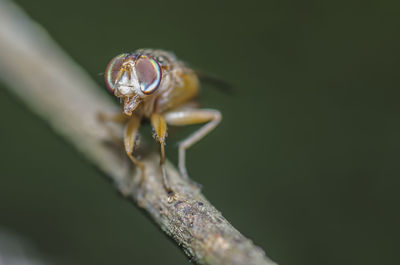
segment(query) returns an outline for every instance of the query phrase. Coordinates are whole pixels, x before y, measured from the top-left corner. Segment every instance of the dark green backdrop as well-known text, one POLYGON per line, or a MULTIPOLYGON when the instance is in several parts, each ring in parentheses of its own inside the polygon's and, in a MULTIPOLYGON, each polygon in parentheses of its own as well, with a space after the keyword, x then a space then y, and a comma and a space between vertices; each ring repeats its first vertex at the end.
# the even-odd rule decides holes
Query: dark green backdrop
MULTIPOLYGON (((178 56, 197 68, 217 75, 234 85, 236 92, 229 96, 205 86, 202 95, 202 105, 222 110, 224 119, 219 128, 188 152, 188 166, 192 178, 204 185, 204 193, 238 229, 265 249, 270 256, 280 264, 318 265, 323 264, 399 264, 399 179, 400 165, 399 92, 400 6, 397 1, 188 1, 147 1, 17 0, 19 4, 36 20, 43 25, 61 46, 103 87, 101 74, 109 60, 118 53, 142 47, 154 47, 175 51, 178 56)), ((41 253, 59 260, 59 264, 95 265, 160 264, 189 264, 185 256, 138 209, 119 197, 106 178, 45 124, 5 90, 3 85, 0 91, 1 148, 0 211, 0 228, 10 230, 29 239, 41 253)), ((176 142, 190 131, 190 128, 172 136, 167 147, 170 159, 176 163, 176 142)))

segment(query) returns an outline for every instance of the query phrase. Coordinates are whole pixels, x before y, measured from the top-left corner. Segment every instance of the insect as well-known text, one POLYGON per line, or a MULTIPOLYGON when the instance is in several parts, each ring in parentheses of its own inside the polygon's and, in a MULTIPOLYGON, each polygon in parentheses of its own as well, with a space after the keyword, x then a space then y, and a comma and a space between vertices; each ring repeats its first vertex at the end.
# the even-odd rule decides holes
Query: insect
POLYGON ((137 143, 137 134, 142 121, 149 120, 153 129, 153 135, 160 147, 160 167, 164 187, 170 197, 174 197, 174 192, 168 181, 165 168, 165 145, 167 133, 167 126, 181 126, 205 123, 201 128, 179 143, 179 170, 183 178, 188 179, 188 175, 185 163, 185 151, 215 128, 221 120, 222 116, 218 110, 210 109, 197 109, 196 104, 196 98, 199 92, 199 79, 197 73, 175 57, 173 53, 161 50, 145 49, 140 49, 130 53, 123 53, 113 58, 107 66, 105 74, 105 81, 108 91, 120 99, 123 106, 122 112, 115 115, 99 114, 100 121, 124 122, 125 126, 123 140, 126 153, 132 162, 141 170, 141 185, 145 181, 146 175, 145 165, 134 154, 134 148, 137 143))

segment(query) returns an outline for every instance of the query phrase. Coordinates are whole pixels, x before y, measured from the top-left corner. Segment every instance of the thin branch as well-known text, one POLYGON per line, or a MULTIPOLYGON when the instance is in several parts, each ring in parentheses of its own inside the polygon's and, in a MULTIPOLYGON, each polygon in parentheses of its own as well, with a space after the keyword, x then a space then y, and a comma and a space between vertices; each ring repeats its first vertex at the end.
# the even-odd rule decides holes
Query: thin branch
POLYGON ((256 246, 233 227, 204 197, 197 188, 183 180, 171 164, 167 164, 167 172, 171 183, 177 194, 177 199, 172 203, 168 203, 167 195, 162 185, 159 166, 159 156, 150 155, 144 159, 147 172, 147 179, 142 190, 132 189, 130 180, 137 184, 138 178, 130 175, 123 152, 117 152, 104 143, 109 137, 103 126, 96 121, 96 114, 100 111, 112 113, 119 109, 105 94, 104 89, 98 87, 79 66, 75 63, 54 43, 45 30, 31 20, 17 7, 9 1, 0 0, 0 75, 11 92, 17 95, 35 112, 50 124, 55 131, 61 134, 92 162, 114 180, 119 190, 132 199, 147 212, 166 234, 173 238, 176 242, 191 259, 200 264, 245 264, 270 265, 275 264, 265 254, 262 249, 256 246))

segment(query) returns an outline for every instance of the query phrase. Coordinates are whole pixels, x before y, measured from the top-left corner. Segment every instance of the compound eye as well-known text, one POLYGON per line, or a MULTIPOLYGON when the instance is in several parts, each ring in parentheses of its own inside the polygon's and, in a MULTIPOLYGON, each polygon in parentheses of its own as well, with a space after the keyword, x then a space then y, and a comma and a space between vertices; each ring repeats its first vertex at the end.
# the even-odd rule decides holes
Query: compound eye
POLYGON ((161 68, 156 60, 150 56, 142 55, 136 62, 135 67, 137 78, 140 85, 140 89, 144 94, 148 95, 154 93, 158 88, 160 84, 162 75, 161 68))
POLYGON ((128 54, 126 53, 122 53, 111 60, 108 65, 105 72, 105 81, 107 89, 110 93, 114 94, 114 91, 116 79, 124 61, 128 54))

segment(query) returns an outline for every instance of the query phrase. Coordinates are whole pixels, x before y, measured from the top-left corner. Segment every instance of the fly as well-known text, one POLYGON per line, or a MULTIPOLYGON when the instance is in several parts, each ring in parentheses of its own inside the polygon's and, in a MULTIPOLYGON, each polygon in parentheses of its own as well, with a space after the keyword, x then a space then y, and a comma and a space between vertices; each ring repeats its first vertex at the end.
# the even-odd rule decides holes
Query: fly
POLYGON ((123 106, 122 111, 115 115, 100 114, 99 117, 102 122, 111 121, 125 124, 123 140, 126 153, 132 162, 141 170, 141 184, 145 182, 146 176, 145 165, 134 155, 134 148, 137 144, 137 135, 142 119, 149 120, 153 129, 153 135, 160 147, 160 168, 162 175, 163 185, 170 199, 174 197, 174 191, 169 183, 165 168, 165 144, 167 133, 167 126, 181 126, 197 124, 204 124, 201 128, 179 143, 179 171, 184 179, 189 179, 185 163, 185 151, 213 130, 220 122, 222 117, 220 111, 213 109, 197 109, 196 99, 199 92, 199 78, 195 71, 176 58, 173 53, 161 50, 145 49, 140 49, 130 53, 123 53, 113 58, 109 63, 105 72, 105 81, 108 91, 120 99, 123 106))

